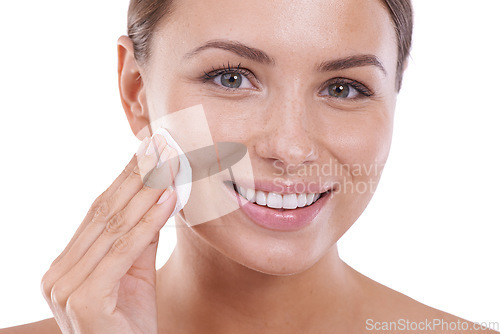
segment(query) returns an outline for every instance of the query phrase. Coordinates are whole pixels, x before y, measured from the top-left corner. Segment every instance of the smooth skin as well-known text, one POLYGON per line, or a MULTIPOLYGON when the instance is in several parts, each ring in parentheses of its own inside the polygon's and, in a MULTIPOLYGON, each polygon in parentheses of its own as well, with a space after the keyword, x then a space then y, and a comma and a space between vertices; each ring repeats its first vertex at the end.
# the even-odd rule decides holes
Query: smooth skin
MULTIPOLYGON (((302 166, 332 164, 348 170, 344 176, 325 175, 324 182, 350 181, 353 185, 378 184, 380 173, 353 173, 351 168, 357 165, 383 167, 389 153, 397 94, 395 87, 397 52, 394 29, 387 11, 379 1, 351 0, 283 1, 181 0, 153 37, 151 58, 143 65, 135 61, 131 42, 126 36, 119 39, 119 71, 122 102, 132 130, 137 135, 152 121, 172 112, 199 104, 204 106, 214 141, 241 142, 248 148, 256 178, 271 181, 278 168, 288 168, 287 179, 294 182, 317 181, 313 175, 298 176, 293 173, 302 166), (207 48, 193 54, 194 50, 212 40, 233 41, 265 52, 273 62, 261 62, 221 48, 207 48), (233 68, 240 66, 253 74, 245 76, 241 87, 230 89, 221 86, 220 77, 202 81, 203 74, 229 64, 233 68), (355 99, 330 96, 327 87, 339 77, 362 83, 374 94, 367 96, 354 94, 355 99), (374 55, 383 67, 367 65, 318 71, 318 67, 328 61, 359 55, 374 55)), ((275 232, 258 227, 240 210, 210 222, 189 228, 183 211, 177 215, 177 245, 168 262, 154 275, 154 260, 156 236, 162 221, 172 211, 174 196, 162 206, 153 205, 162 191, 142 188, 132 161, 125 171, 96 202, 68 247, 56 261, 44 279, 45 295, 65 333, 154 333, 240 333, 375 333, 366 329, 366 320, 383 321, 442 319, 449 322, 463 320, 426 306, 375 282, 355 271, 339 258, 336 243, 362 213, 372 196, 372 192, 340 192, 331 197, 309 228, 294 232, 275 232), (97 208, 114 197, 99 224, 91 224, 97 208), (106 233, 106 226, 119 211, 113 234, 106 233), (130 283, 141 283, 139 290, 128 290, 130 283), (138 277, 134 269, 138 266, 143 269, 138 277), (145 234, 133 233, 134 229, 144 230, 145 234)), ((54 332, 54 318, 17 328, 17 333, 54 332)), ((223 186, 215 176, 208 187, 192 188, 212 206, 225 199, 220 197, 210 202, 212 189, 223 186)), ((468 330, 463 333, 495 333, 491 331, 468 330)), ((452 333, 437 329, 434 333, 452 333)))

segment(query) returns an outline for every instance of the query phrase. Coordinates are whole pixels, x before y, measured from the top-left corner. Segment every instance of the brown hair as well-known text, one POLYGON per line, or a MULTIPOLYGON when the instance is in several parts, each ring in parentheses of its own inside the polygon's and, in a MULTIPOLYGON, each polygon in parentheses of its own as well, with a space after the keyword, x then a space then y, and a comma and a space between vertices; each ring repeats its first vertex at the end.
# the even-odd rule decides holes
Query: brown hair
POLYGON ((405 63, 410 53, 413 31, 413 11, 411 3, 411 0, 386 0, 383 1, 389 10, 396 33, 398 45, 398 56, 396 78, 396 89, 398 93, 401 88, 405 63))
MULTIPOLYGON (((160 20, 173 11, 173 0, 131 0, 128 13, 128 35, 131 39, 133 43, 136 60, 140 63, 145 63, 150 55, 150 40, 160 20)), ((411 0, 383 0, 391 16, 396 33, 398 46, 397 76, 396 79, 396 90, 399 91, 401 87, 404 67, 405 62, 408 58, 412 42, 413 20, 413 13, 411 0)))

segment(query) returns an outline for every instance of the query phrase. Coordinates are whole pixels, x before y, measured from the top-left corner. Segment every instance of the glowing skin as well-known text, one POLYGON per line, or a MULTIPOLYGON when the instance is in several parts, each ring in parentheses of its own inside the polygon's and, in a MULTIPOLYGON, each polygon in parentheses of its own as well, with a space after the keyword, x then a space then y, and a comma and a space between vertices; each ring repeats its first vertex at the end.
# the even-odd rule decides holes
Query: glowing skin
MULTIPOLYGON (((257 226, 240 210, 213 221, 188 229, 182 213, 176 217, 178 225, 178 244, 168 263, 157 272, 160 329, 186 333, 220 332, 255 333, 321 333, 332 332, 357 333, 364 332, 366 318, 397 319, 401 317, 447 317, 443 313, 426 307, 370 280, 350 268, 339 258, 336 243, 361 214, 372 197, 372 192, 378 183, 381 171, 389 153, 396 99, 395 85, 397 54, 393 24, 382 2, 361 0, 277 1, 182 0, 175 3, 175 9, 158 28, 153 40, 151 57, 146 64, 138 66, 133 59, 131 41, 124 37, 120 39, 120 57, 125 63, 121 85, 122 99, 131 126, 135 133, 162 115, 199 104, 205 108, 214 141, 239 142, 248 147, 256 180, 273 181, 282 170, 289 172, 279 176, 287 182, 304 183, 313 182, 348 183, 360 191, 339 191, 329 198, 312 223, 305 228, 290 232, 273 231, 257 226), (266 62, 250 60, 231 51, 210 47, 194 52, 208 42, 221 40, 235 42, 263 51, 268 57, 266 62), (367 65, 319 72, 317 68, 331 60, 367 55, 377 58, 381 66, 367 65), (343 175, 293 175, 305 165, 333 165, 343 175), (213 70, 226 67, 245 69, 246 77, 225 77, 224 82, 240 88, 228 89, 222 86, 223 78, 212 74, 213 70), (346 80, 361 84, 359 92, 350 86, 348 94, 337 86, 347 85, 346 80), (213 77, 202 79, 206 71, 213 77), (346 79, 339 83, 335 78, 346 79)), ((223 187, 222 180, 214 178, 206 188, 192 189, 209 200, 213 187, 223 187)))
MULTIPOLYGON (((249 150, 256 179, 274 180, 277 176, 293 182, 341 182, 345 178, 333 175, 300 177, 281 174, 281 168, 306 164, 327 165, 331 163, 339 165, 383 165, 389 152, 396 95, 394 86, 397 52, 394 33, 389 17, 381 4, 360 5, 364 1, 340 2, 322 1, 314 4, 301 2, 244 3, 232 4, 230 15, 222 2, 181 2, 173 16, 161 25, 152 45, 153 54, 143 74, 148 110, 152 118, 196 104, 203 104, 214 140, 242 142, 249 150), (246 88, 230 91, 199 79, 203 74, 228 64, 247 69, 255 75, 244 82, 246 88), (221 39, 235 41, 263 51, 274 59, 274 65, 252 62, 229 51, 214 48, 206 49, 186 59, 185 55, 209 41, 221 39), (374 93, 371 97, 347 100, 327 96, 328 80, 339 77, 363 82, 374 93), (341 71, 318 72, 317 67, 326 61, 358 55, 375 55, 386 68, 386 75, 376 66, 364 66, 341 71)), ((362 194, 338 193, 315 219, 320 222, 310 228, 282 236, 255 228, 241 211, 221 218, 216 224, 226 227, 214 229, 207 223, 186 235, 193 242, 200 242, 199 237, 205 239, 211 247, 229 256, 236 262, 269 274, 290 274, 305 271, 326 254, 363 211, 372 194, 368 191, 362 194)), ((374 178, 367 175, 350 176, 344 167, 349 182, 367 184, 374 178)), ((210 189, 206 189, 206 198, 210 198, 210 189)))

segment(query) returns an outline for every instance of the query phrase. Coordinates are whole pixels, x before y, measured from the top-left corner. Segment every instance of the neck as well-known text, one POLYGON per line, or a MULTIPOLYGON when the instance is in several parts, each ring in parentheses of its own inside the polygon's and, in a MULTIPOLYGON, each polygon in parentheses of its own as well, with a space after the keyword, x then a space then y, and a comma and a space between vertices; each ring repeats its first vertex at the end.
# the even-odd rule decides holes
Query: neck
POLYGON ((267 329, 275 328, 282 332, 284 324, 290 324, 292 328, 311 328, 311 323, 324 323, 324 319, 328 319, 332 322, 343 321, 340 310, 344 310, 348 307, 354 307, 353 302, 354 281, 351 276, 352 271, 339 257, 336 245, 332 246, 330 250, 310 268, 300 273, 287 276, 275 276, 256 271, 233 261, 209 245, 189 229, 181 227, 177 230, 178 238, 176 247, 168 262, 158 272, 159 315, 163 317, 162 312, 178 313, 183 309, 185 314, 177 314, 174 319, 195 319, 207 329, 207 324, 212 324, 211 328, 217 332, 235 332, 243 333, 241 326, 254 327, 265 323, 267 329))

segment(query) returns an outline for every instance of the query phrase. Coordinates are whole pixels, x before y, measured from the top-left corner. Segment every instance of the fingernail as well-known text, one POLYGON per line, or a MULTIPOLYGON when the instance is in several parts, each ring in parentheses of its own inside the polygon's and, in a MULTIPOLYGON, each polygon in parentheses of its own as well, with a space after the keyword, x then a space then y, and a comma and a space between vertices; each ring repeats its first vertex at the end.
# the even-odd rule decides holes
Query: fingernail
POLYGON ((159 199, 157 203, 157 204, 161 204, 168 200, 172 194, 174 190, 172 186, 169 186, 164 192, 159 199))
POLYGON ((146 137, 140 144, 135 155, 138 157, 142 156, 145 152, 148 146, 151 139, 150 137, 146 137))
POLYGON ((164 145, 166 145, 166 141, 164 137, 160 135, 156 134, 155 134, 146 151, 146 155, 149 156, 153 154, 156 150, 160 153, 163 149, 164 145))

